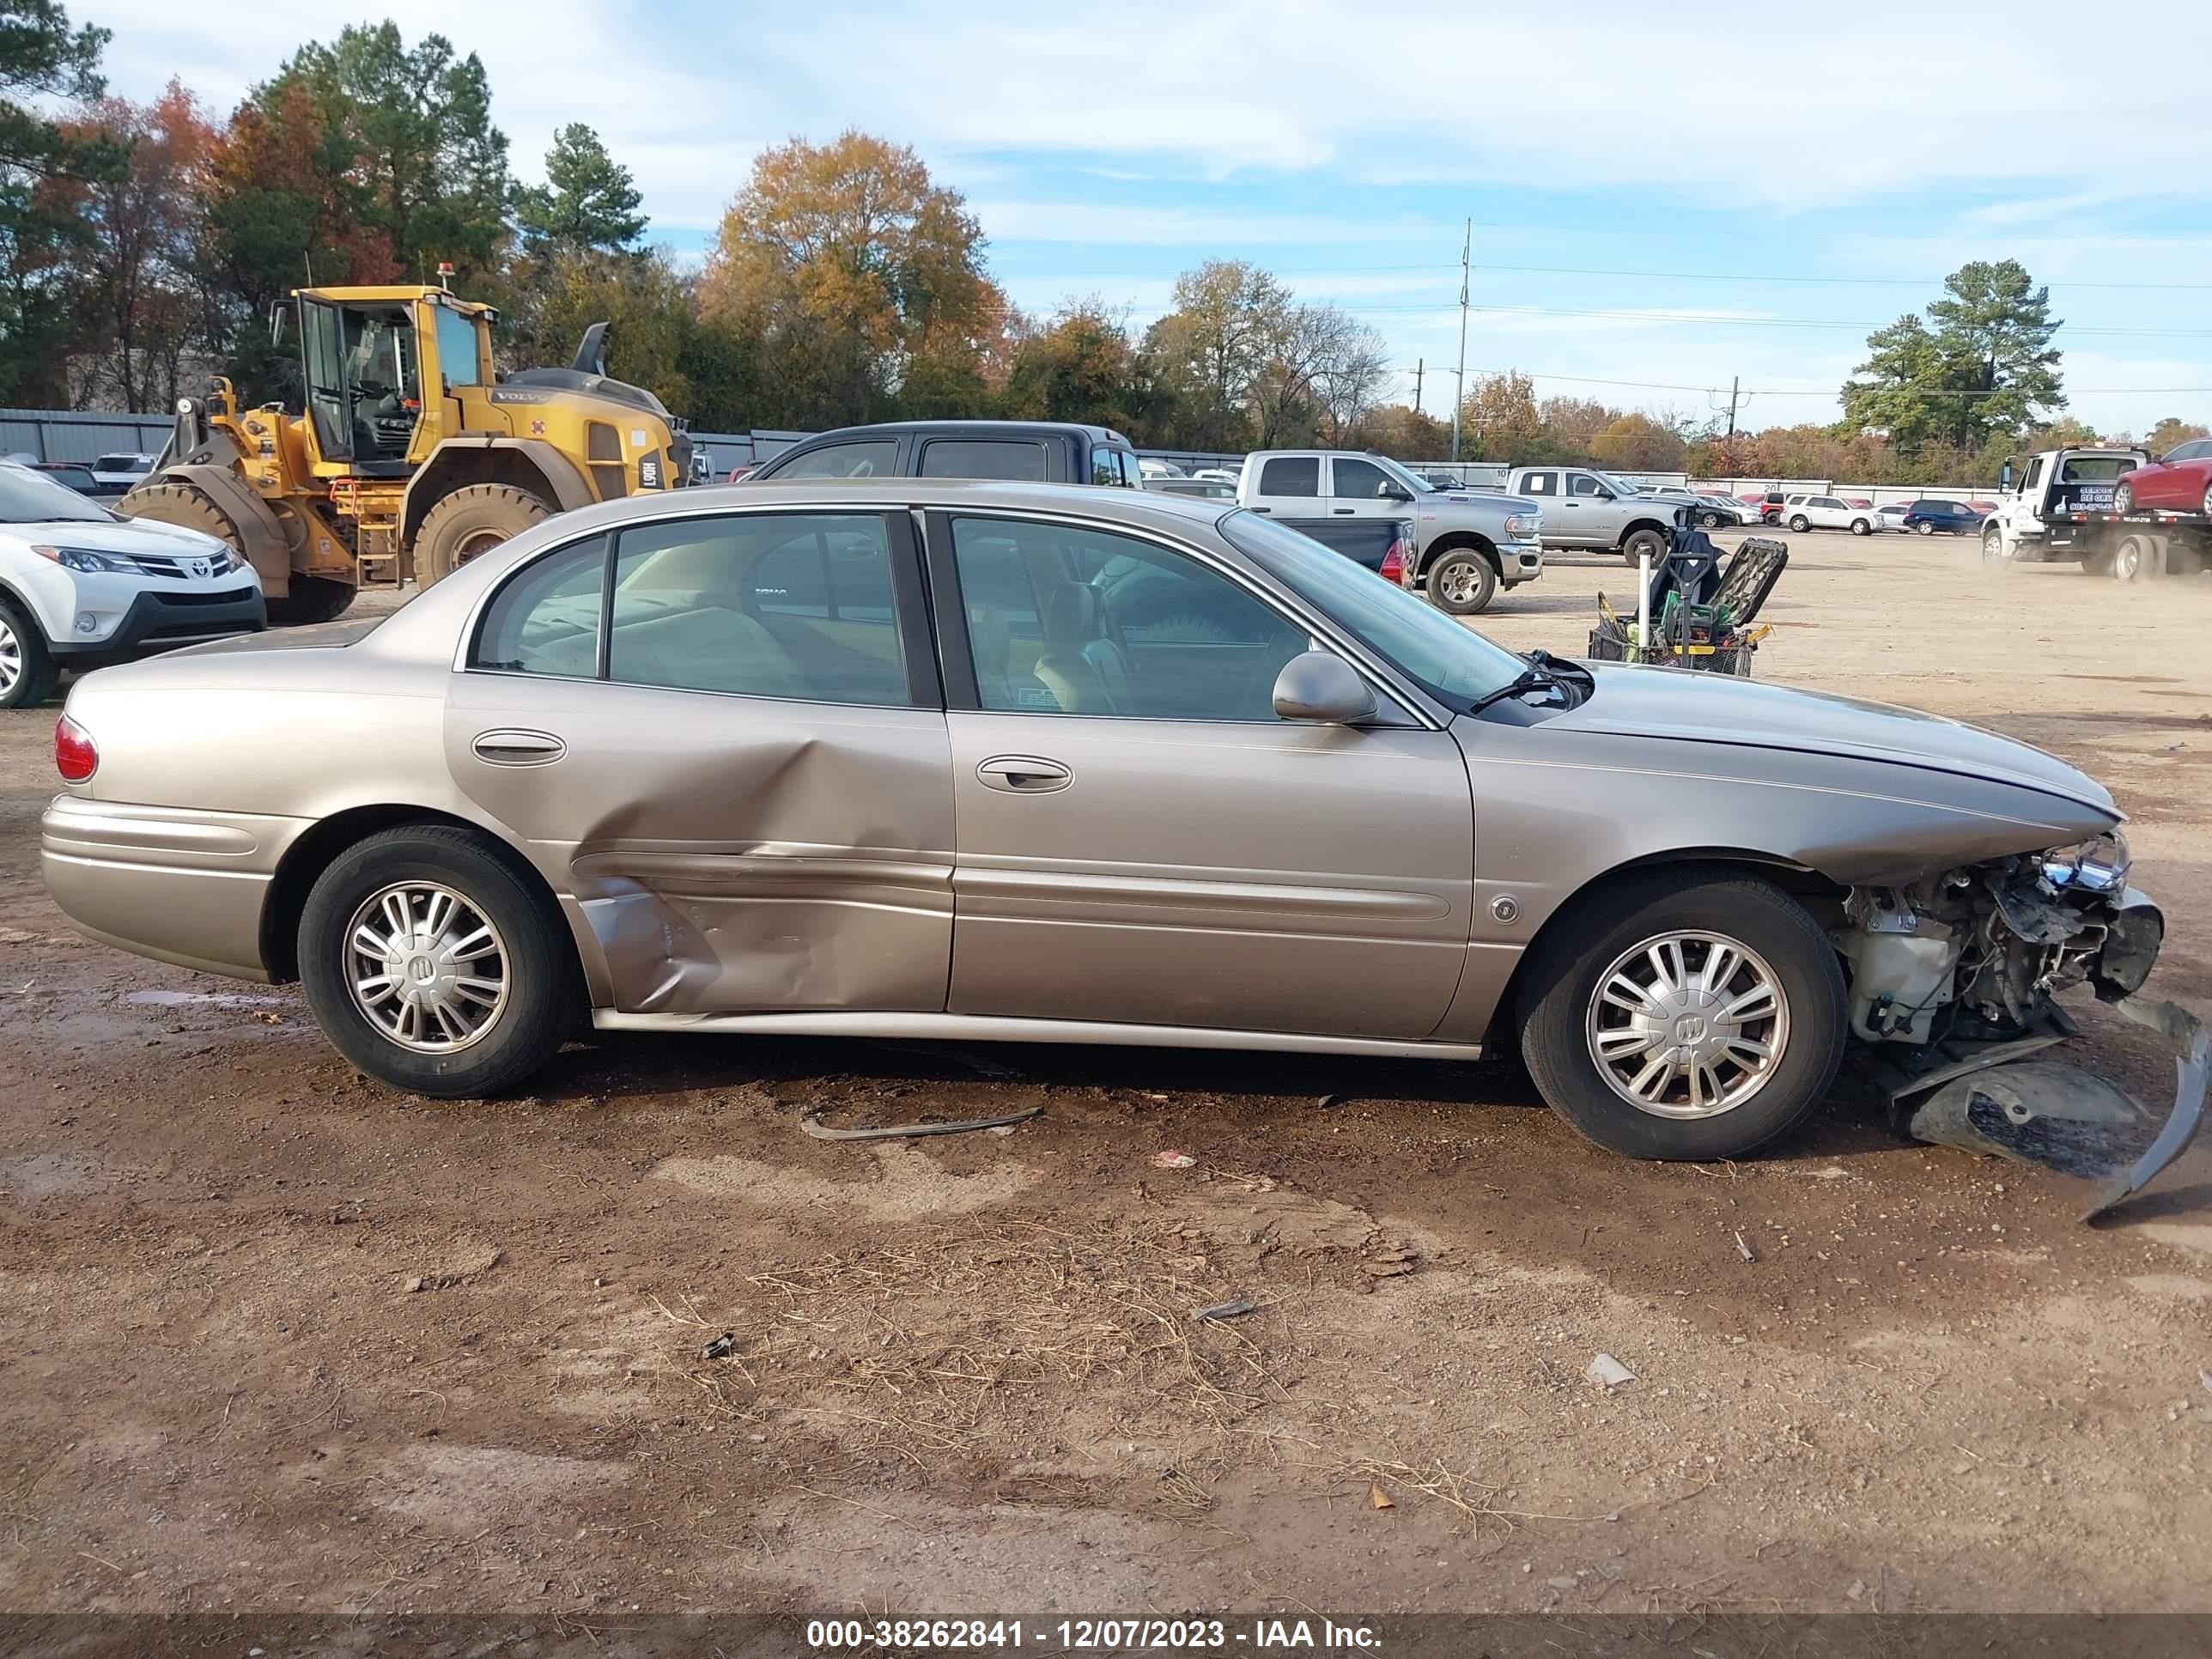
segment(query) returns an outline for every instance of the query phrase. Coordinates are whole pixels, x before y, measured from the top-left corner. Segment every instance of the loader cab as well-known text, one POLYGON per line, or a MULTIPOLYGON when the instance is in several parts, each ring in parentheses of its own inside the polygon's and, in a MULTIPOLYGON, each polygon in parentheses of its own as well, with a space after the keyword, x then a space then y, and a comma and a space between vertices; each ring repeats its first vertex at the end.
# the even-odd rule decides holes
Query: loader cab
POLYGON ((368 288, 296 292, 306 410, 318 472, 326 475, 404 477, 413 471, 443 438, 461 428, 459 389, 486 384, 489 378, 488 311, 456 301, 435 289, 368 288))

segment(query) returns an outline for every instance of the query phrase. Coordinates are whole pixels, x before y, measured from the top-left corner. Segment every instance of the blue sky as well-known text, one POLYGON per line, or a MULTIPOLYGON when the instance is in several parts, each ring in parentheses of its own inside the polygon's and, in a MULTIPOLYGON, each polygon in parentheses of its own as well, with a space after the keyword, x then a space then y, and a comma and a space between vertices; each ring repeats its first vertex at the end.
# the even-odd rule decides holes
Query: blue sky
MULTIPOLYGON (((1936 295, 1943 275, 1967 258, 2018 258, 2051 288, 2074 413, 2138 432, 2168 413, 2212 423, 2212 121, 2206 115, 2212 16, 2201 4, 2153 0, 2112 21, 2076 4, 1638 5, 1170 4, 714 4, 706 0, 402 0, 359 18, 393 17, 412 40, 434 29, 483 57, 519 171, 530 176, 559 124, 587 121, 638 176, 658 239, 696 257, 760 148, 854 125, 914 147, 982 221, 994 273, 1027 310, 1095 294, 1143 325, 1166 307, 1175 274, 1212 256, 1255 260, 1298 291, 1358 311, 1386 335, 1406 398, 1425 359, 1425 405, 1450 408, 1462 222, 1474 219, 1468 371, 1520 368, 1545 392, 1704 416, 1741 376, 1747 425, 1828 419, 1868 331, 1936 295)), ((163 0, 70 0, 71 15, 116 30, 107 64, 113 89, 144 99, 176 73, 222 113, 302 39, 334 34, 349 14, 324 7, 259 15, 251 31, 163 0)))

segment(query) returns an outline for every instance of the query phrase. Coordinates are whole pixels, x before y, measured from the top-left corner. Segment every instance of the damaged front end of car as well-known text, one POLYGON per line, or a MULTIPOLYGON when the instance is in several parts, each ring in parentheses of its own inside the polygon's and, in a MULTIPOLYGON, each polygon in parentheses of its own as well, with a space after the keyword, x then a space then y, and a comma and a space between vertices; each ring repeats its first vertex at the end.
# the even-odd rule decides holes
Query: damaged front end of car
POLYGON ((1916 1139, 2037 1164, 2096 1184, 2084 1220, 2101 1213, 2141 1188, 2182 1152, 2198 1129, 2212 1083, 2212 1034, 2187 1010, 2139 997, 2163 944, 2164 917, 2155 904, 2129 884, 2126 842, 2115 830, 2068 847, 2005 857, 1929 875, 1907 885, 1853 887, 1835 939, 1850 969, 1850 1019, 1855 1036, 1878 1047, 1894 1127, 1916 1139), (2181 1048, 2174 1101, 2161 1120, 2112 1084, 2043 1054, 2079 1031, 2055 1000, 2060 992, 2084 983, 2128 1018, 2166 1035, 2181 1048))

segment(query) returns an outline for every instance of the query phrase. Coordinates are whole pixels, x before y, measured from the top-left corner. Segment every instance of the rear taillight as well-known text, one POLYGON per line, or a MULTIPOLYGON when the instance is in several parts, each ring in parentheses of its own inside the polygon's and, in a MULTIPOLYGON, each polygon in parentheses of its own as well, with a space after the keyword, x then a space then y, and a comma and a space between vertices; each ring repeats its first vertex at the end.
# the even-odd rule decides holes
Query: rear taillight
POLYGON ((1377 573, 1384 579, 1395 584, 1403 585, 1405 566, 1402 539, 1395 539, 1388 549, 1377 573))
POLYGON ((98 752, 90 734, 71 719, 64 715, 57 726, 54 743, 55 762, 59 775, 69 783, 81 783, 90 780, 98 768, 98 752))

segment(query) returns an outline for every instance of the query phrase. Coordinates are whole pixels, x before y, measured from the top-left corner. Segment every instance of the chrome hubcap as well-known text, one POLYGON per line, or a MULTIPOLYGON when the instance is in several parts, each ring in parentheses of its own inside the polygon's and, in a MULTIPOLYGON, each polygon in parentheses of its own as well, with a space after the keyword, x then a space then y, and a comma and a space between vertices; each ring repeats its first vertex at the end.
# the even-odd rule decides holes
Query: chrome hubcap
POLYGON ((1729 1111, 1749 1100, 1769 1081, 1785 1051, 1789 1031, 1788 1007, 1777 976, 1764 959, 1741 942, 1711 932, 1672 932, 1637 945, 1617 958, 1600 976, 1585 1021, 1589 1052, 1601 1075, 1618 1095, 1642 1111, 1670 1118, 1705 1118, 1729 1111))
POLYGON ((1471 565, 1460 562, 1449 567, 1443 574, 1443 590, 1445 597, 1452 602, 1462 603, 1472 600, 1478 592, 1480 585, 1476 573, 1471 565))
POLYGON ((357 1006, 387 1038, 417 1052, 444 1053, 464 1048, 480 1038, 497 1022, 507 999, 509 981, 503 943, 489 921, 463 895, 435 883, 410 882, 389 886, 368 898, 356 912, 348 931, 348 975, 357 1006))
POLYGON ((0 697, 13 690, 23 673, 23 654, 21 642, 6 620, 0 618, 0 697))

